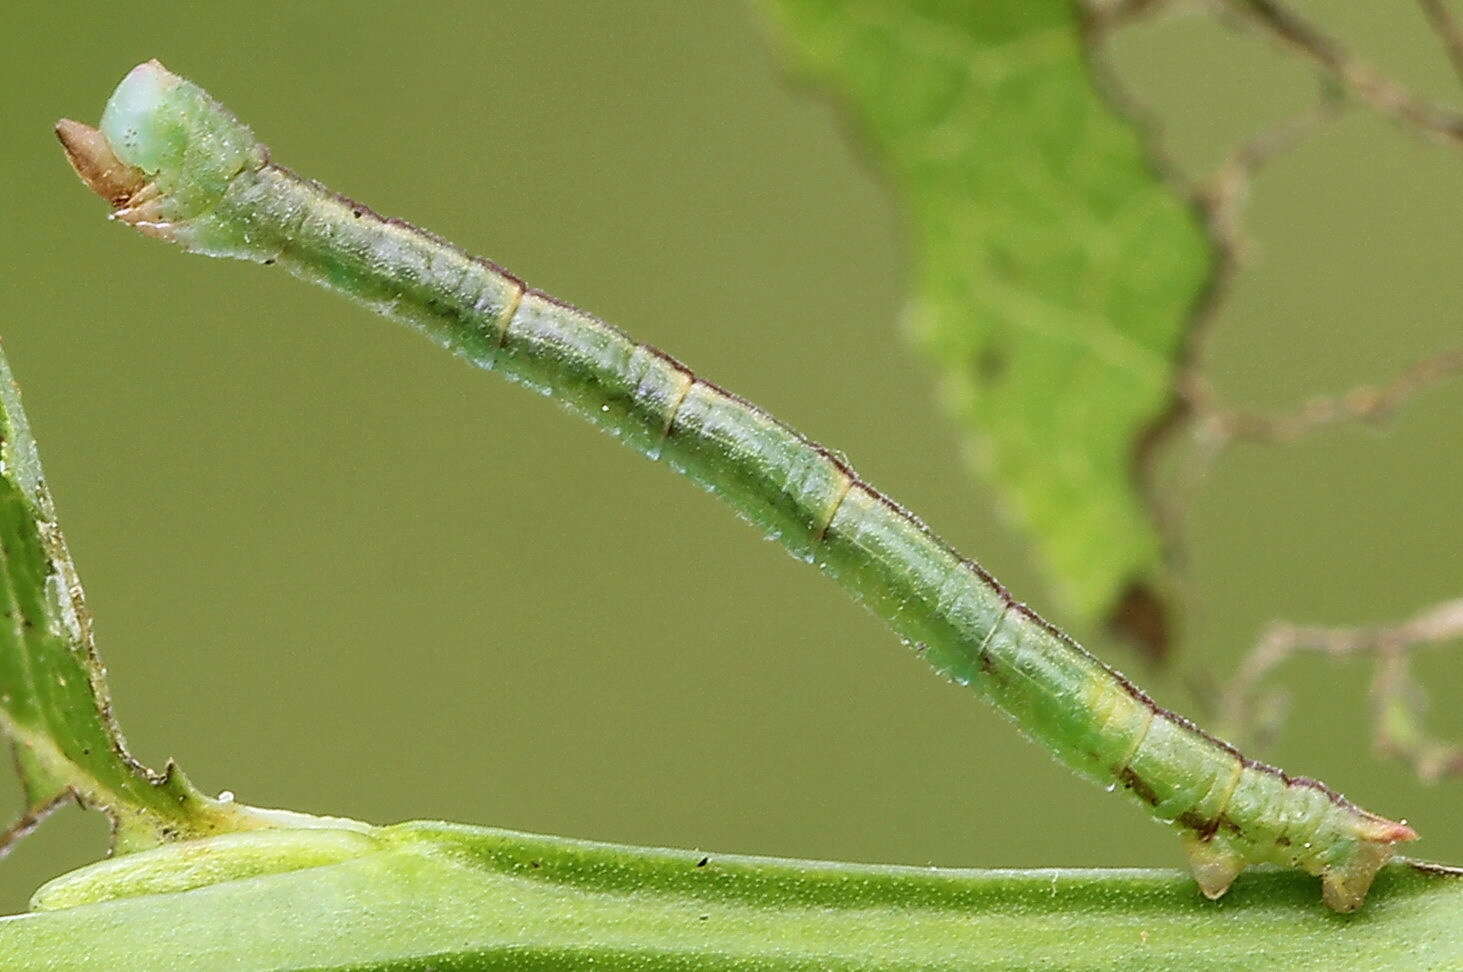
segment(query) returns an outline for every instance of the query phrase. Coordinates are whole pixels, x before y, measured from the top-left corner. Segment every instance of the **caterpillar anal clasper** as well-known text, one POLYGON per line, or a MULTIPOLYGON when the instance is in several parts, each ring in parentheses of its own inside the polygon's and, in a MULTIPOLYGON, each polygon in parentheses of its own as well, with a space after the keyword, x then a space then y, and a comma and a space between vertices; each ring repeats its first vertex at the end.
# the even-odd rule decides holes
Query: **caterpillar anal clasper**
POLYGON ((57 132, 81 178, 113 206, 116 218, 192 252, 278 265, 413 327, 469 361, 539 390, 649 457, 659 459, 716 495, 799 558, 816 565, 923 652, 940 673, 983 694, 1079 773, 1130 793, 1181 834, 1193 873, 1206 896, 1221 896, 1245 865, 1267 861, 1320 875, 1325 902, 1339 912, 1356 909, 1396 844, 1417 837, 1410 827, 1364 811, 1324 785, 1247 759, 1232 747, 1165 709, 1007 592, 993 577, 942 541, 919 519, 860 478, 838 455, 609 323, 534 289, 498 266, 276 166, 251 131, 197 86, 150 62, 135 68, 112 95, 98 129, 63 121, 57 132))

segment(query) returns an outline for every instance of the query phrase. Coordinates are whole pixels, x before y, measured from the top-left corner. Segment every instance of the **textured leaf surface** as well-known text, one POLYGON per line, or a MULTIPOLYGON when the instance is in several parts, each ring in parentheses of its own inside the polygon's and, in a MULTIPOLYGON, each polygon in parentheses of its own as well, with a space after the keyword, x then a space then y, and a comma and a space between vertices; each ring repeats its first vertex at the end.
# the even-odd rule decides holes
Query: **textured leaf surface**
MULTIPOLYGON (((223 882, 176 894, 150 894, 0 920, 0 955, 26 957, 26 968, 392 969, 539 968, 711 969, 1075 968, 1192 969, 1443 968, 1463 962, 1463 881, 1394 865, 1382 873, 1364 912, 1340 917, 1319 906, 1312 879, 1274 871, 1246 875, 1222 903, 1202 899, 1186 876, 1165 871, 954 871, 817 863, 633 848, 442 824, 416 823, 372 831, 381 849, 336 864, 223 882)), ((183 844, 154 854, 184 854, 183 844)))
POLYGON ((0 354, 0 549, 0 728, 12 743, 29 805, 39 809, 70 793, 85 805, 105 810, 113 820, 116 849, 124 852, 169 840, 264 825, 253 810, 203 797, 176 771, 154 774, 129 757, 112 715, 104 670, 93 643, 91 623, 76 572, 57 524, 36 449, 7 360, 0 354))
POLYGON ((1034 534, 1041 557, 1073 610, 1090 622, 1110 610, 1130 586, 1154 579, 1161 565, 1158 537, 1134 485, 1134 455, 1141 436, 1167 409, 1187 318, 1209 274, 1210 247, 1192 211, 1154 173, 1135 129, 1112 110, 1095 89, 1074 3, 1069 0, 768 0, 798 62, 849 105, 906 205, 916 276, 911 318, 917 337, 941 368, 946 401, 969 436, 973 456, 1034 534))

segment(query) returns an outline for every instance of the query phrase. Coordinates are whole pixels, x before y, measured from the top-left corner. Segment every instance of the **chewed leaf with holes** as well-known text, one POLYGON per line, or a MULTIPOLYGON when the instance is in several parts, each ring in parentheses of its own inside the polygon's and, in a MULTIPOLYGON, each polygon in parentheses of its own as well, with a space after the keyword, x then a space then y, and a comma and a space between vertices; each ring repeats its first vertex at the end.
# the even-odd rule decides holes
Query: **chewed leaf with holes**
POLYGON ((1075 4, 1067 0, 1002 0, 965 4, 907 0, 770 0, 797 62, 848 103, 907 207, 917 275, 911 317, 917 338, 943 370, 945 400, 968 435, 973 455, 1035 538, 1043 560, 1076 616, 1091 621, 1118 610, 1154 613, 1150 596, 1161 566, 1159 538, 1135 485, 1135 457, 1146 435, 1168 410, 1186 323, 1209 274, 1210 246, 1195 216, 1154 172, 1135 128, 1115 113, 1094 86, 1075 4))
POLYGON ((93 642, 89 613, 46 489, 37 451, 7 362, 0 353, 0 565, 0 727, 11 742, 33 818, 68 797, 108 813, 114 823, 114 849, 123 853, 172 840, 269 825, 267 814, 200 795, 174 768, 157 775, 130 758, 112 716, 104 671, 93 642))

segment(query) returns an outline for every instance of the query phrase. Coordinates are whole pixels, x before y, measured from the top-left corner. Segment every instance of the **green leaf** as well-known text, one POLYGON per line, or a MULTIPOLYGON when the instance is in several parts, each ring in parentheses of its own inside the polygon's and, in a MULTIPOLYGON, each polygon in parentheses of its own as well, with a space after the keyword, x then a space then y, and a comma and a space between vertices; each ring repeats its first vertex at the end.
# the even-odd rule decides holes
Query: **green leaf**
POLYGON ((941 368, 945 401, 968 435, 972 456, 996 483, 1006 503, 1033 531, 1040 555, 1075 616, 1090 623, 1161 576, 1160 540, 1136 488, 1135 457, 1143 436, 1168 410, 1188 319, 1210 273, 1211 248, 1196 216, 1155 173, 1135 127, 1114 112, 1095 87, 1076 4, 1070 0, 986 0, 977 4, 930 0, 767 0, 799 64, 849 105, 906 207, 916 270, 911 322, 919 341, 941 368))
MULTIPOLYGON (((1463 880, 1395 863, 1380 874, 1366 910, 1347 917, 1329 912, 1317 902, 1313 880, 1289 871, 1247 874, 1221 903, 1203 900, 1186 874, 1145 870, 962 871, 793 861, 628 847, 434 823, 412 823, 371 831, 373 849, 333 863, 270 874, 254 873, 180 893, 148 893, 0 920, 0 955, 24 955, 32 968, 464 969, 489 967, 685 969, 1100 968, 1146 969, 1339 968, 1443 968, 1463 964, 1463 880)), ((200 853, 186 844, 147 852, 157 858, 200 853)))
POLYGON ((69 797, 107 813, 113 821, 113 849, 123 853, 168 841, 306 820, 220 801, 201 794, 170 763, 163 773, 154 773, 130 757, 112 713, 104 669, 93 642, 92 625, 77 574, 58 525, 37 452, 7 360, 0 353, 0 731, 11 740, 32 819, 69 797))

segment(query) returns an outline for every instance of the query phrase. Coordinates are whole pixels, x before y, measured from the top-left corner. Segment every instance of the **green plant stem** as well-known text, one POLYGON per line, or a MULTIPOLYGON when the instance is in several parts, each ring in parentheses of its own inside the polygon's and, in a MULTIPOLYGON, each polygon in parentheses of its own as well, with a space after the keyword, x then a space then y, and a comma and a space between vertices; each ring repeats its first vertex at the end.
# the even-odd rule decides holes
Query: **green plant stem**
MULTIPOLYGON (((181 894, 141 896, 0 920, 0 956, 25 956, 23 967, 49 970, 110 968, 455 969, 496 967, 574 969, 867 969, 1044 968, 1049 969, 1446 968, 1463 962, 1463 882, 1398 863, 1382 870, 1374 903, 1357 916, 1337 916, 1315 907, 1310 883, 1294 872, 1260 871, 1219 904, 1204 901, 1178 872, 1138 870, 965 871, 807 862, 625 847, 486 829, 419 823, 375 830, 383 849, 334 864, 216 884, 181 894)), ((181 854, 182 844, 148 853, 181 854)))

